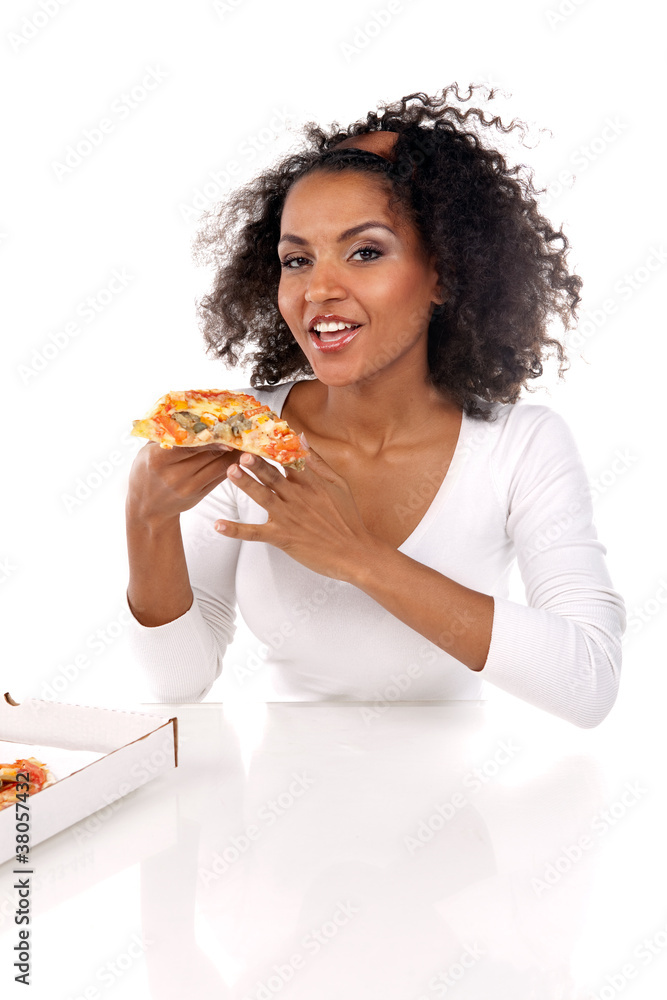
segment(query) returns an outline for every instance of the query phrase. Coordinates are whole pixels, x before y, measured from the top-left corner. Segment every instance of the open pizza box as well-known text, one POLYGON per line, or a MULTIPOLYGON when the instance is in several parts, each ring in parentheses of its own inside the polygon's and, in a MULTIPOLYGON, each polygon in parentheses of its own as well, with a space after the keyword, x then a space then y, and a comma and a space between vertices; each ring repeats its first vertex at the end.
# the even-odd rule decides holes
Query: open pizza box
MULTIPOLYGON (((177 766, 177 720, 139 713, 30 699, 21 704, 15 703, 9 694, 0 697, 0 762, 11 763, 17 759, 35 757, 49 768, 56 782, 29 797, 31 848, 109 804, 161 774, 177 766)), ((11 804, 0 811, 0 865, 16 855, 16 810, 11 804)))

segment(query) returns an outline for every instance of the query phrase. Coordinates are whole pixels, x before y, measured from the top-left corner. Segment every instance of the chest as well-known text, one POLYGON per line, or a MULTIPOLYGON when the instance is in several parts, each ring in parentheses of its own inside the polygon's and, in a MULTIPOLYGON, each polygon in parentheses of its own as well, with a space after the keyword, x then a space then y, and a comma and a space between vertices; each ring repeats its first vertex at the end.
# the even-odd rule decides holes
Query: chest
POLYGON ((408 538, 422 521, 439 491, 448 472, 455 447, 455 443, 438 454, 424 455, 420 460, 406 456, 404 461, 386 460, 362 464, 348 463, 345 471, 341 467, 344 463, 338 463, 337 469, 347 480, 365 525, 373 534, 397 548, 408 538))
MULTIPOLYGON (((284 406, 282 415, 297 432, 305 431, 312 447, 347 482, 365 526, 377 537, 397 548, 406 541, 422 521, 446 479, 463 427, 463 416, 460 411, 430 416, 428 434, 415 434, 412 443, 382 449, 372 458, 356 449, 322 433, 316 417, 317 410, 305 396, 294 398, 294 389, 284 406)), ((300 383, 298 387, 305 393, 316 383, 300 383)))

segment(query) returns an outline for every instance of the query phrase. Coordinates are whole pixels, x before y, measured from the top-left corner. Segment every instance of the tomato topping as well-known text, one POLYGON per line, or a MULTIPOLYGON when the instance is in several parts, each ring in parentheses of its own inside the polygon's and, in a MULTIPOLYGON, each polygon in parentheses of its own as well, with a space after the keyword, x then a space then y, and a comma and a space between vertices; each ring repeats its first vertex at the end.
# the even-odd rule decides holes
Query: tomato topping
POLYGON ((157 423, 161 424, 176 441, 178 444, 188 439, 188 432, 183 428, 169 415, 158 415, 154 418, 157 423))
POLYGON ((27 759, 19 759, 10 765, 0 765, 0 769, 6 774, 6 778, 2 782, 4 791, 8 784, 16 787, 18 773, 28 773, 29 790, 30 794, 41 789, 46 779, 46 773, 43 768, 27 759))
POLYGON ((244 411, 244 415, 247 419, 269 411, 269 405, 263 405, 258 407, 257 407, 244 411))

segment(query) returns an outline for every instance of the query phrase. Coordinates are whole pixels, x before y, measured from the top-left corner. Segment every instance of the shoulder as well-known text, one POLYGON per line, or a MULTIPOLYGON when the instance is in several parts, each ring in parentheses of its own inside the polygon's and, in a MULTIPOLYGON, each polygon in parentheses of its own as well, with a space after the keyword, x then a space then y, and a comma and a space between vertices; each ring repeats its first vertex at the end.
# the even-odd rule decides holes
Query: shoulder
POLYGON ((468 418, 468 428, 465 451, 475 462, 475 468, 486 469, 491 477, 498 498, 511 497, 517 489, 524 490, 564 475, 573 475, 579 480, 585 474, 575 438, 565 417, 549 406, 521 400, 514 404, 484 403, 484 407, 491 411, 490 419, 468 418))
POLYGON ((521 454, 538 442, 542 445, 571 445, 574 441, 572 432, 565 418, 553 408, 546 405, 528 402, 523 399, 513 404, 489 403, 482 400, 478 401, 480 406, 490 413, 490 419, 469 418, 471 424, 485 435, 497 448, 501 448, 506 455, 508 451, 521 454))
POLYGON ((489 465, 497 494, 504 499, 510 512, 524 510, 524 504, 537 505, 543 518, 550 506, 562 509, 588 510, 588 476, 573 433, 567 421, 559 412, 547 405, 521 401, 503 407, 504 426, 490 460, 489 465))

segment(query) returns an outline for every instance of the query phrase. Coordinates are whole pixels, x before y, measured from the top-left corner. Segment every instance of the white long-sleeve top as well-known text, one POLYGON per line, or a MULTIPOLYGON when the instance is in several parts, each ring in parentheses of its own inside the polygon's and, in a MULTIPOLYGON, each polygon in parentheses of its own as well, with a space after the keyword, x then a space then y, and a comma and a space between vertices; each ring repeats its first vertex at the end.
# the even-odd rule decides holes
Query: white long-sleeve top
MULTIPOLYGON (((597 538, 587 475, 570 429, 562 417, 548 406, 528 403, 484 404, 495 412, 491 423, 464 415, 450 468, 425 515, 398 550, 457 582, 494 598, 492 637, 484 669, 473 671, 402 622, 354 585, 316 574, 270 544, 225 538, 212 528, 218 518, 263 524, 268 513, 227 479, 180 519, 194 603, 186 613, 170 623, 148 628, 132 618, 131 642, 156 698, 162 702, 201 701, 222 671, 225 652, 234 635, 237 604, 247 625, 262 643, 276 696, 288 701, 347 700, 359 701, 481 699, 485 681, 581 727, 593 727, 602 721, 616 700, 621 666, 621 640, 627 624, 623 599, 612 587, 605 560, 606 548, 597 538), (508 600, 510 570, 516 557, 529 606, 508 600)), ((243 388, 280 414, 293 381, 268 389, 243 388)), ((443 607, 443 623, 454 630, 446 611, 443 607)))

